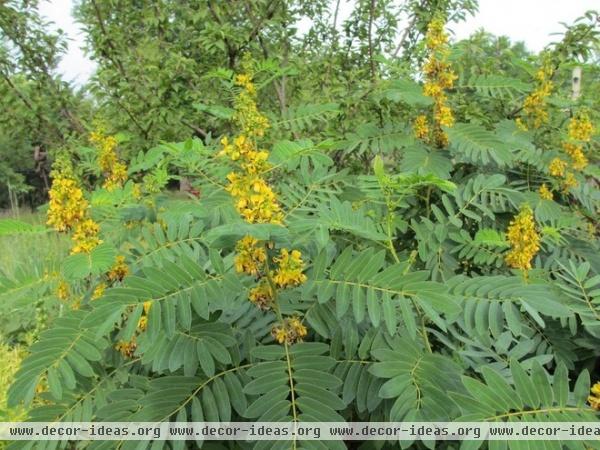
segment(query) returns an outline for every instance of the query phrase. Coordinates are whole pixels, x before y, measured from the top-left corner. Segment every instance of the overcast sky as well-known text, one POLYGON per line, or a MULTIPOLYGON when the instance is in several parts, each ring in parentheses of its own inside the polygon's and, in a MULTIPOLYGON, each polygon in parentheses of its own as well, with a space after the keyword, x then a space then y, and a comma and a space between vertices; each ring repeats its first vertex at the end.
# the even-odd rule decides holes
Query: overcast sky
MULTIPOLYGON (((539 51, 556 38, 550 34, 562 31, 561 22, 570 23, 586 11, 599 8, 600 0, 480 0, 478 13, 473 17, 469 17, 466 22, 450 26, 457 39, 463 39, 480 28, 497 35, 506 35, 514 41, 523 41, 530 50, 539 51)), ((63 58, 59 67, 65 78, 78 84, 85 82, 93 72, 95 66, 85 55, 82 49, 83 43, 83 36, 71 15, 73 0, 48 0, 40 2, 40 12, 66 33, 70 39, 68 52, 63 58)), ((350 13, 353 0, 342 0, 340 19, 345 18, 350 13)))

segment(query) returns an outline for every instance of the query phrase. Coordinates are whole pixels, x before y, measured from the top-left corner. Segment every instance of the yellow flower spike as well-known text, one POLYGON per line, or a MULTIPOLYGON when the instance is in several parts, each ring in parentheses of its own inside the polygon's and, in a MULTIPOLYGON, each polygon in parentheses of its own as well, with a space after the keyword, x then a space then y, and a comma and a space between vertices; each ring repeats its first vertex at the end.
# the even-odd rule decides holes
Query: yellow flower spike
POLYGON ((540 187, 538 192, 539 192, 540 197, 545 200, 553 200, 553 194, 551 190, 549 189, 545 183, 543 183, 540 187))
POLYGON ((519 213, 510 223, 507 232, 507 237, 511 247, 510 251, 507 254, 505 260, 510 267, 523 270, 526 272, 532 268, 531 262, 539 250, 540 237, 537 232, 532 210, 529 206, 524 206, 519 213))
POLYGON ((143 309, 145 314, 148 314, 152 305, 152 301, 150 300, 143 302, 143 309))
MULTIPOLYGON (((423 67, 425 78, 423 89, 423 94, 430 97, 434 100, 433 115, 433 142, 439 149, 448 146, 448 135, 442 130, 442 126, 451 127, 454 123, 454 118, 452 110, 447 104, 446 89, 452 88, 457 77, 447 60, 449 50, 447 45, 448 37, 444 30, 445 22, 441 17, 436 17, 430 23, 426 34, 425 41, 429 54, 428 58, 423 67)), ((419 116, 415 122, 414 128, 416 137, 424 140, 430 132, 423 117, 419 116)))

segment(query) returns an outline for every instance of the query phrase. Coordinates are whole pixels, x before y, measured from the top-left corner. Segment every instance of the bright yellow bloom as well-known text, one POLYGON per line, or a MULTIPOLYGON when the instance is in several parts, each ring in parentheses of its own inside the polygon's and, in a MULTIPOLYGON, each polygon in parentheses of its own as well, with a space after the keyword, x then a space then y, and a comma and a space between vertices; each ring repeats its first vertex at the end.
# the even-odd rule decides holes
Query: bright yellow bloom
POLYGON ((559 158, 554 158, 550 163, 549 168, 549 172, 552 176, 559 177, 563 177, 567 166, 567 163, 559 158))
POLYGON ((591 389, 591 394, 589 395, 587 400, 590 405, 592 409, 599 411, 600 411, 600 382, 594 384, 591 389))
POLYGON ((255 276, 258 276, 262 270, 267 257, 264 247, 258 245, 258 240, 250 236, 246 236, 236 243, 236 251, 237 253, 234 259, 234 265, 237 272, 244 273, 255 276))
POLYGON ((591 140, 591 136, 593 135, 595 131, 593 126, 587 114, 581 113, 579 115, 571 119, 570 120, 568 126, 568 134, 570 139, 588 142, 591 140))
POLYGON ((510 267, 525 270, 531 269, 531 261, 539 250, 540 237, 537 233, 532 211, 528 206, 524 206, 516 217, 511 222, 507 231, 507 237, 511 247, 505 258, 506 262, 510 267))
POLYGON ((273 275, 273 280, 278 287, 298 286, 306 281, 307 277, 303 274, 304 264, 301 258, 301 252, 297 250, 292 250, 291 253, 285 248, 280 251, 280 256, 273 260, 278 263, 278 267, 273 275))
POLYGON ((49 192, 50 202, 47 217, 47 224, 53 227, 58 231, 66 231, 72 228, 85 217, 89 205, 87 201, 83 196, 83 192, 78 183, 69 171, 53 170, 51 174, 53 178, 52 186, 49 192))
POLYGON ((145 314, 147 315, 149 312, 152 305, 152 301, 150 300, 143 302, 143 309, 145 314))
POLYGON ((84 253, 89 253, 102 242, 99 237, 100 227, 94 220, 88 218, 78 223, 73 234, 72 239, 75 243, 71 251, 71 254, 84 253))
POLYGON ((100 283, 94 290, 91 297, 92 300, 95 300, 99 298, 103 295, 106 288, 106 284, 104 283, 100 283))
POLYGON ((414 131, 415 135, 418 139, 426 139, 429 133, 429 127, 427 117, 424 115, 419 115, 415 120, 413 126, 414 131))
POLYGON ((129 273, 129 268, 125 261, 125 257, 119 254, 116 258, 116 262, 108 273, 107 276, 110 281, 122 281, 129 273))
POLYGON ((543 183, 540 187, 538 192, 539 192, 540 197, 545 200, 552 200, 553 198, 553 194, 551 190, 547 187, 545 183, 543 183))

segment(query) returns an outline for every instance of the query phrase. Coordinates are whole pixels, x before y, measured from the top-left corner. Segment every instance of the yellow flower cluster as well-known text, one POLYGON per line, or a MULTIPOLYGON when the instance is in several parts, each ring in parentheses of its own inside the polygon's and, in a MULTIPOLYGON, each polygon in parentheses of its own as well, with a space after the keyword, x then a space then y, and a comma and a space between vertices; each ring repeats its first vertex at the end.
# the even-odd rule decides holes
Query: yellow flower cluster
POLYGON ((83 191, 75 177, 70 161, 64 158, 60 158, 54 163, 51 175, 53 180, 49 195, 50 199, 47 217, 47 223, 52 226, 58 231, 64 232, 73 229, 74 231, 72 238, 74 243, 70 254, 83 253, 88 253, 101 243, 99 236, 100 226, 89 217, 89 204, 83 195, 83 191))
MULTIPOLYGON (((304 263, 301 257, 301 251, 295 250, 281 249, 279 256, 273 258, 273 262, 277 264, 276 270, 268 271, 266 261, 266 253, 264 249, 256 246, 257 241, 250 237, 246 237, 237 244, 241 247, 240 243, 244 241, 252 246, 249 253, 246 249, 240 265, 238 271, 243 272, 260 277, 257 286, 251 289, 249 295, 249 300, 261 309, 270 309, 275 298, 275 288, 283 289, 297 286, 305 282, 307 278, 303 272, 304 268, 304 263)), ((238 268, 239 255, 235 260, 236 268, 238 268)))
POLYGON ((283 324, 274 327, 271 333, 274 339, 280 344, 285 344, 291 345, 297 342, 301 342, 307 334, 307 329, 297 317, 285 318, 283 324))
POLYGON ((580 171, 584 169, 588 164, 588 160, 583 151, 582 145, 575 144, 570 142, 563 142, 563 150, 570 156, 571 160, 571 165, 573 169, 580 171))
POLYGON ((267 310, 271 308, 275 297, 275 293, 269 282, 267 278, 260 278, 258 285, 251 289, 249 293, 249 300, 255 305, 259 308, 263 310, 267 310))
POLYGON ((88 218, 78 223, 73 234, 72 239, 74 241, 74 245, 71 250, 71 254, 84 253, 89 253, 102 242, 99 238, 100 227, 96 222, 88 218))
POLYGON ((600 411, 600 382, 594 384, 591 389, 591 394, 589 395, 587 400, 591 407, 595 410, 600 411))
POLYGON ((563 177, 565 174, 565 170, 567 166, 567 162, 564 161, 557 157, 553 159, 550 163, 549 168, 550 175, 557 177, 563 177))
MULTIPOLYGON (((425 95, 430 97, 434 100, 433 117, 433 143, 440 148, 447 146, 448 142, 447 134, 442 130, 442 126, 452 127, 454 123, 454 117, 451 109, 447 104, 447 97, 444 91, 452 88, 457 77, 447 60, 449 52, 448 43, 448 37, 444 30, 445 22, 441 17, 436 17, 429 24, 425 40, 429 56, 423 68, 425 79, 423 91, 425 95)), ((415 135, 420 139, 427 140, 430 131, 425 116, 418 116, 414 125, 415 135)))
MULTIPOLYGON (((543 58, 543 62, 535 77, 537 82, 535 90, 526 97, 523 104, 523 110, 526 116, 528 124, 534 128, 538 128, 548 121, 547 98, 551 95, 553 88, 553 83, 551 80, 554 71, 551 64, 550 60, 547 56, 543 58)), ((529 128, 520 119, 517 124, 521 129, 525 129, 529 128)))
POLYGON ((129 273, 129 268, 125 261, 125 257, 121 255, 117 255, 115 263, 108 273, 107 276, 110 281, 122 281, 129 273))
POLYGON ((100 168, 106 177, 104 182, 103 187, 110 191, 122 187, 127 179, 127 166, 118 160, 116 149, 118 144, 116 139, 112 136, 106 136, 100 131, 90 133, 90 142, 97 147, 99 151, 98 162, 100 168))
POLYGON ((280 250, 280 256, 275 258, 274 261, 278 264, 278 268, 274 273, 272 278, 278 287, 285 288, 291 286, 297 286, 305 282, 307 278, 303 273, 304 265, 301 256, 301 252, 297 250, 292 250, 290 253, 286 248, 280 250))
POLYGON ((531 262, 533 258, 539 250, 540 237, 537 233, 532 211, 528 206, 524 206, 516 217, 511 222, 507 231, 507 237, 511 247, 505 258, 506 262, 510 267, 525 270, 531 269, 531 262))
POLYGON ((581 172, 588 166, 589 162, 584 152, 584 145, 591 140, 591 138, 595 131, 588 115, 584 113, 580 113, 571 119, 567 127, 568 137, 562 144, 562 150, 569 156, 571 172, 566 170, 569 165, 566 161, 556 158, 552 160, 549 167, 549 171, 552 176, 563 178, 561 181, 561 186, 565 192, 572 187, 578 186, 578 182, 573 171, 577 172, 581 172))
POLYGON ((258 276, 265 263, 267 257, 266 252, 264 247, 258 245, 258 240, 250 236, 247 236, 236 243, 236 251, 237 253, 234 260, 234 265, 237 272, 244 273, 255 276, 258 276))
POLYGON ((595 131, 593 126, 587 114, 582 113, 577 116, 571 119, 568 126, 568 134, 570 139, 586 142, 590 142, 591 138, 595 131))
POLYGON ((86 216, 89 204, 84 197, 83 192, 73 173, 71 165, 63 160, 57 160, 51 173, 52 180, 52 185, 49 191, 49 207, 47 215, 47 224, 51 226, 59 232, 63 232, 72 228, 86 216))
POLYGON ((130 342, 120 341, 115 345, 115 349, 119 351, 123 357, 128 358, 132 358, 137 348, 136 338, 133 336, 130 342))
POLYGON ((539 192, 540 197, 545 200, 552 200, 553 198, 553 194, 551 190, 549 189, 545 183, 543 183, 540 187, 538 192, 539 192))

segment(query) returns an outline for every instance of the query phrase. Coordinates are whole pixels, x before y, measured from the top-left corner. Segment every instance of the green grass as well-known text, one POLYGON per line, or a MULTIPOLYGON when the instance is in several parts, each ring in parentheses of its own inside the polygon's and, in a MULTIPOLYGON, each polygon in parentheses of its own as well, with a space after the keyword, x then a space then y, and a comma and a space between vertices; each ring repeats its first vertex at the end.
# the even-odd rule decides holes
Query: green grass
MULTIPOLYGON (((69 238, 52 231, 40 233, 27 233, 4 236, 0 236, 0 272, 10 277, 22 268, 43 266, 50 267, 56 266, 68 252, 70 243, 69 238)), ((16 214, 9 211, 0 212, 0 219, 15 219, 35 225, 45 225, 45 214, 27 211, 16 214)))

